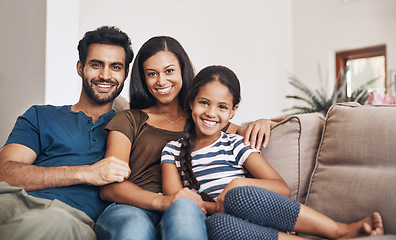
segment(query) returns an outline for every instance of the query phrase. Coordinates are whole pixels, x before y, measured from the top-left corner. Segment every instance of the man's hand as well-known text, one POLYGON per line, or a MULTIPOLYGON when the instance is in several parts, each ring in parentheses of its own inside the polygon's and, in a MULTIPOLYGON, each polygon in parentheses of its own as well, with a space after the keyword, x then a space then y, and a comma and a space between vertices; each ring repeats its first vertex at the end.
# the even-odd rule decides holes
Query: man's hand
POLYGON ((115 182, 122 182, 127 179, 131 171, 129 167, 128 163, 119 159, 115 157, 110 156, 103 159, 94 164, 87 166, 86 182, 89 184, 99 186, 104 185, 115 182))
POLYGON ((245 145, 250 145, 252 149, 253 148, 260 149, 261 145, 264 147, 267 147, 270 137, 271 127, 276 124, 275 123, 268 119, 259 119, 249 124, 249 126, 247 127, 242 135, 244 136, 244 141, 245 145))

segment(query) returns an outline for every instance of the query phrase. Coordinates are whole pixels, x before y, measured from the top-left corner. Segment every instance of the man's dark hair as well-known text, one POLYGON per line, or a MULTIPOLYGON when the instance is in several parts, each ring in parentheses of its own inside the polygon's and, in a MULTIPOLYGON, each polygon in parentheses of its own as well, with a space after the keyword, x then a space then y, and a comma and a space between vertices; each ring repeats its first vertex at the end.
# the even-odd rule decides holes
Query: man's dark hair
POLYGON ((88 54, 89 46, 96 43, 99 44, 103 44, 123 47, 126 55, 125 60, 125 71, 127 72, 129 68, 129 64, 131 63, 134 56, 133 51, 131 47, 131 41, 127 34, 123 32, 115 26, 102 26, 95 30, 86 32, 83 38, 79 42, 78 47, 79 55, 79 59, 84 67, 86 59, 88 54))

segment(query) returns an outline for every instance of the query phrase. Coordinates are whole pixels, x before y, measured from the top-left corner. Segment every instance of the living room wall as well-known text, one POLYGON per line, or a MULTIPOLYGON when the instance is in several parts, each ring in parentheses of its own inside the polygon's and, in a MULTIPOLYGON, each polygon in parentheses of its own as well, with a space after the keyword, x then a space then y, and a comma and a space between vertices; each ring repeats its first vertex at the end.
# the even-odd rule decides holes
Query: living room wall
POLYGON ((46 0, 23 1, 19 0, 0 0, 0 80, 1 84, 0 89, 0 148, 4 144, 18 116, 24 112, 29 107, 34 104, 44 104, 45 100, 45 46, 46 16, 46 0))
MULTIPOLYGON (((396 69, 396 33, 393 29, 396 22, 396 0, 250 0, 242 2, 233 0, 203 1, 177 0, 152 0, 144 1, 117 0, 110 2, 103 0, 71 0, 67 1, 39 0, 2 0, 0 4, 0 50, 1 109, 3 113, 0 119, 0 145, 4 143, 17 117, 33 104, 72 104, 78 101, 81 82, 75 70, 77 58, 77 43, 84 33, 101 25, 116 25, 129 34, 133 42, 133 48, 136 52, 145 40, 155 35, 170 35, 179 40, 189 54, 197 70, 211 64, 220 64, 228 66, 236 72, 242 83, 242 103, 233 121, 240 123, 263 117, 271 118, 280 116, 283 109, 291 106, 293 102, 284 96, 294 91, 287 82, 287 72, 293 72, 308 85, 314 87, 319 87, 317 65, 321 66, 323 77, 329 76, 326 85, 331 86, 334 73, 334 55, 336 51, 381 44, 387 44, 387 69, 396 69)), ((123 91, 123 95, 127 97, 127 91, 123 91)))
POLYGON ((396 31, 393 29, 396 24, 396 1, 392 0, 326 0, 322 1, 312 0, 293 0, 292 14, 293 16, 293 68, 296 75, 310 87, 320 88, 318 65, 321 69, 324 86, 333 89, 335 74, 335 52, 361 48, 385 44, 387 49, 387 65, 388 75, 391 70, 396 70, 396 31))

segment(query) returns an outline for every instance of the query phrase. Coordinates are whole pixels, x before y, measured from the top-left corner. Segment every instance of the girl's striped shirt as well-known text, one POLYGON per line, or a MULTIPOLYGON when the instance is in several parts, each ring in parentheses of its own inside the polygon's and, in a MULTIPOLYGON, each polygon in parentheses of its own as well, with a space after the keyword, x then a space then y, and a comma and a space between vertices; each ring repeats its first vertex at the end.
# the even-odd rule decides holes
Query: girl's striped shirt
MULTIPOLYGON (((192 152, 192 165, 194 174, 201 185, 201 189, 215 199, 222 191, 228 183, 235 178, 245 177, 247 173, 246 169, 244 168, 245 162, 249 155, 254 152, 260 152, 256 149, 251 149, 249 145, 244 145, 242 136, 235 134, 221 132, 220 138, 212 144, 206 147, 196 150, 192 152)), ((179 157, 182 138, 177 141, 171 141, 165 146, 162 152, 161 163, 168 163, 175 164, 179 171, 183 180, 184 172, 182 172, 179 157)), ((188 187, 188 181, 183 181, 183 185, 188 187)))

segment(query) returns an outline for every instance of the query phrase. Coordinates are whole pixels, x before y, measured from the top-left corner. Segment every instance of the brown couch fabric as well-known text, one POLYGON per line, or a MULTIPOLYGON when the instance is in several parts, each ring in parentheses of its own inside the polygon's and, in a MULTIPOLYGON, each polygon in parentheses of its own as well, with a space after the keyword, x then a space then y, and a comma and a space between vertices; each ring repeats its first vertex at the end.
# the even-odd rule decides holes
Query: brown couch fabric
POLYGON ((324 123, 324 119, 318 115, 311 114, 307 115, 298 115, 288 118, 272 127, 270 141, 267 147, 261 149, 263 156, 266 160, 283 178, 285 180, 291 191, 291 198, 303 203, 306 197, 308 185, 313 168, 320 138, 324 123))
POLYGON ((396 183, 396 106, 362 106, 355 104, 337 104, 330 109, 327 116, 322 138, 319 146, 316 165, 309 186, 306 204, 338 221, 349 223, 358 220, 377 210, 383 217, 385 233, 390 234, 396 234, 396 193, 395 189, 396 183))

